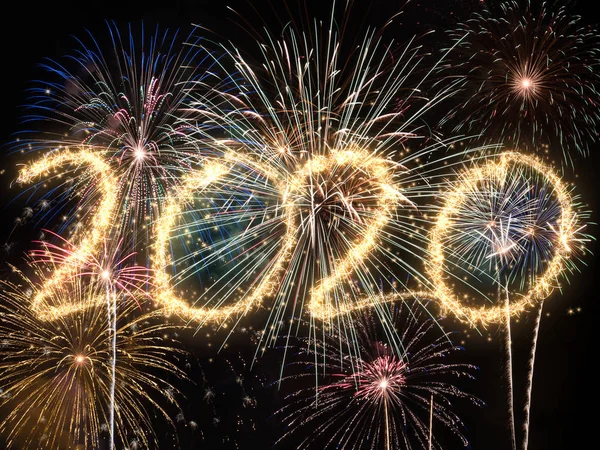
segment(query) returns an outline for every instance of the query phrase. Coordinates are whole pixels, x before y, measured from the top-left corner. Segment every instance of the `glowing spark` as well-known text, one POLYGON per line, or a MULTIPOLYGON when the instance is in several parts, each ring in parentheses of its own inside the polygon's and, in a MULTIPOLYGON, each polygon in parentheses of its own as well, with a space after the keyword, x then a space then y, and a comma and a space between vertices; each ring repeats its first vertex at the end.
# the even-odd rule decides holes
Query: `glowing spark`
POLYGON ((137 147, 134 152, 134 153, 136 160, 140 162, 146 159, 147 155, 146 151, 141 147, 137 147))

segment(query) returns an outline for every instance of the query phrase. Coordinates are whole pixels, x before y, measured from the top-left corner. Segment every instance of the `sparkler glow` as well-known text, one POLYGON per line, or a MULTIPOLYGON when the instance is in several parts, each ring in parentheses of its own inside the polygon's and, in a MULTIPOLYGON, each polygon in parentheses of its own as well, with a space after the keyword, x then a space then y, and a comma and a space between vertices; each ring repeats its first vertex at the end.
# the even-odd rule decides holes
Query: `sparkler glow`
MULTIPOLYGON (((98 252, 103 241, 107 236, 113 225, 114 214, 117 195, 117 181, 109 167, 97 153, 86 148, 76 151, 66 150, 50 153, 32 164, 21 169, 18 179, 18 183, 29 183, 42 175, 53 173, 53 178, 61 179, 64 173, 58 170, 65 165, 78 167, 85 166, 96 181, 95 190, 99 191, 100 197, 91 207, 95 211, 94 215, 90 218, 93 225, 78 241, 72 252, 68 252, 62 259, 62 264, 55 268, 53 275, 44 279, 45 284, 41 289, 37 290, 31 305, 32 310, 39 314, 42 319, 51 319, 72 313, 82 307, 70 301, 64 305, 53 302, 49 311, 44 309, 51 294, 65 282, 74 276, 83 263, 94 257, 94 253, 98 252)), ((86 200, 92 201, 93 197, 86 200)))
MULTIPOLYGON (((158 304, 164 307, 167 314, 175 313, 187 319, 199 322, 212 321, 223 322, 232 315, 246 312, 264 297, 271 294, 276 285, 276 277, 287 259, 286 255, 290 252, 295 243, 294 228, 290 222, 293 217, 289 213, 286 221, 288 230, 283 240, 284 244, 279 257, 266 272, 261 274, 261 279, 258 285, 250 295, 232 305, 223 307, 202 307, 198 308, 191 306, 184 300, 179 298, 171 286, 171 279, 163 269, 173 264, 169 261, 169 240, 171 231, 182 208, 181 202, 193 200, 193 193, 222 178, 229 173, 229 168, 222 163, 215 163, 209 162, 203 170, 194 172, 187 177, 180 190, 174 195, 170 197, 165 209, 165 213, 157 223, 156 228, 156 252, 154 256, 153 263, 156 273, 156 290, 153 296, 158 304)), ((231 164, 239 161, 239 157, 232 153, 226 153, 223 161, 231 164)), ((268 165, 263 171, 263 165, 255 164, 257 168, 278 181, 278 174, 269 170, 268 165)), ((207 262, 200 259, 201 264, 207 262)), ((282 191, 284 186, 279 186, 282 191)))

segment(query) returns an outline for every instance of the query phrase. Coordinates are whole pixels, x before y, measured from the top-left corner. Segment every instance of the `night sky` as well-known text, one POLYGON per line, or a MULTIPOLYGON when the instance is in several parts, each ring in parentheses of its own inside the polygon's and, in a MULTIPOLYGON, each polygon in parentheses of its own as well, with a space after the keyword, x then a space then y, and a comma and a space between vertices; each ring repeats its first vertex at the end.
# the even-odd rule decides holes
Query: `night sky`
MULTIPOLYGON (((30 81, 47 76, 38 66, 44 58, 59 59, 75 47, 73 36, 83 36, 86 28, 100 38, 106 36, 105 20, 114 20, 119 25, 142 22, 149 27, 157 24, 164 28, 181 28, 184 35, 191 31, 191 24, 199 24, 214 31, 216 35, 253 50, 255 46, 227 6, 239 11, 257 28, 263 26, 256 17, 260 15, 276 35, 288 16, 280 2, 229 0, 109 1, 10 2, 11 12, 4 5, 0 29, 2 57, 2 120, 0 124, 0 143, 4 145, 0 164, 1 234, 7 237, 13 228, 13 220, 26 205, 23 199, 13 200, 19 192, 19 186, 11 185, 20 156, 10 154, 10 144, 14 133, 24 128, 19 122, 30 81)), ((597 257, 588 254, 580 273, 572 275, 562 294, 555 292, 546 302, 541 328, 534 379, 530 443, 530 450, 556 450, 592 448, 596 439, 598 410, 596 325, 599 309, 597 257)), ((282 393, 270 384, 278 379, 282 355, 275 349, 255 365, 255 371, 249 372, 247 365, 255 352, 250 333, 238 333, 225 351, 217 355, 219 336, 212 336, 209 347, 202 331, 195 336, 182 334, 184 343, 191 352, 189 375, 197 384, 181 384, 188 400, 181 400, 185 419, 176 422, 180 448, 270 449, 282 432, 282 425, 270 415, 282 406, 284 392, 294 389, 293 381, 284 385, 282 393), (215 392, 215 401, 209 406, 204 399, 208 387, 215 392), (252 397, 252 405, 240 406, 245 395, 252 397), (242 386, 234 380, 241 373, 244 379, 242 386), (189 421, 197 422, 199 428, 192 430, 189 421)), ((479 408, 466 404, 459 406, 458 413, 467 425, 466 435, 473 450, 504 450, 510 447, 503 368, 502 331, 491 327, 480 335, 456 321, 445 319, 444 326, 459 333, 454 337, 467 348, 459 358, 480 367, 476 381, 461 386, 483 400, 487 405, 479 408)), ((397 25, 387 30, 385 36, 403 42, 415 34, 432 28, 436 32, 426 39, 433 43, 457 21, 465 19, 480 6, 477 0, 428 0, 410 2, 397 25)), ((576 191, 592 211, 591 222, 597 222, 600 209, 598 174, 600 167, 600 145, 594 145, 588 158, 576 157, 574 170, 565 177, 577 185, 576 191)), ((517 425, 521 423, 527 361, 534 318, 531 313, 513 324, 517 425)), ((390 0, 357 0, 352 11, 361 19, 350 23, 357 28, 365 25, 380 26, 405 2, 390 0)), ((24 229, 12 234, 10 251, 2 253, 0 272, 4 277, 8 263, 18 264, 34 230, 24 229)), ((307 0, 307 16, 327 17, 330 0, 307 0)), ((594 3, 581 1, 572 8, 583 14, 585 22, 594 25, 594 3)), ((176 448, 171 428, 158 424, 157 434, 165 448, 176 448)), ((450 450, 462 448, 458 441, 449 437, 445 448, 450 450)), ((275 448, 294 448, 292 439, 275 448)), ((597 244, 590 243, 591 253, 598 254, 597 244)), ((591 226, 587 231, 597 236, 597 226, 591 226)), ((560 160, 562 152, 556 151, 553 159, 560 160)), ((292 10, 296 2, 289 0, 292 10)))

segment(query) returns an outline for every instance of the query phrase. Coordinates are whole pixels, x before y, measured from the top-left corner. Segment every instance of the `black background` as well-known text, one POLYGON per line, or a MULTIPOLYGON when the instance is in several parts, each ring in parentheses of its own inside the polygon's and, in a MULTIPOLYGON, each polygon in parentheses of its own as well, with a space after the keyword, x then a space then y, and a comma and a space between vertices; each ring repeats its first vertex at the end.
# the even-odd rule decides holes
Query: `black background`
MULTIPOLYGON (((56 59, 74 49, 74 36, 82 36, 85 28, 104 36, 106 31, 105 20, 115 20, 119 24, 143 20, 146 24, 180 28, 187 34, 192 23, 200 24, 218 32, 221 36, 243 45, 248 35, 235 23, 235 15, 225 7, 248 12, 249 21, 253 22, 252 7, 260 11, 263 20, 279 29, 277 15, 285 22, 285 8, 272 6, 268 2, 232 0, 122 1, 11 2, 2 6, 2 24, 0 28, 1 100, 0 143, 7 144, 19 128, 20 107, 26 100, 25 91, 31 80, 45 76, 37 66, 45 57, 56 59)), ((542 323, 535 374, 530 444, 531 450, 552 450, 592 448, 597 441, 598 395, 597 383, 598 347, 596 340, 598 276, 597 258, 588 255, 581 274, 574 274, 563 295, 555 294, 547 302, 542 323)), ((490 329, 482 337, 454 322, 447 325, 463 332, 467 359, 481 368, 476 381, 467 388, 488 404, 483 408, 466 407, 458 413, 468 425, 467 435, 474 450, 502 450, 510 448, 505 396, 506 382, 502 374, 501 333, 490 329)), ((254 418, 245 418, 246 423, 253 422, 257 432, 241 431, 226 422, 236 418, 227 416, 226 387, 222 388, 224 401, 218 426, 209 423, 214 419, 201 404, 204 390, 190 387, 185 408, 186 420, 195 420, 203 431, 203 437, 183 425, 179 431, 181 448, 235 448, 246 449, 271 447, 282 429, 271 419, 266 421, 271 412, 279 407, 279 394, 272 391, 256 392, 257 406, 243 414, 252 414, 254 418)), ((430 28, 441 32, 480 7, 480 1, 427 0, 408 4, 400 24, 386 33, 401 42, 430 28)), ((599 205, 597 175, 600 165, 600 149, 597 144, 589 157, 575 160, 575 173, 568 176, 577 184, 577 191, 594 212, 592 221, 596 222, 599 205)), ((19 191, 9 186, 15 175, 14 166, 19 157, 8 156, 8 146, 4 146, 0 167, 3 171, 0 181, 3 235, 8 235, 23 203, 8 204, 19 191)), ((516 391, 519 406, 524 392, 525 366, 533 320, 525 318, 514 326, 516 391)), ((396 1, 355 1, 354 11, 367 24, 380 25, 405 2, 396 1)), ((209 360, 200 334, 187 342, 204 364, 209 360)), ((594 12, 593 2, 581 2, 572 8, 584 15, 584 21, 593 24, 594 12)), ((330 2, 307 0, 309 14, 321 14, 326 18, 330 2)), ((275 368, 266 369, 264 378, 276 376, 279 370, 275 368)), ((455 440, 448 440, 447 449, 462 448, 455 440)), ((20 256, 13 254, 2 256, 3 264, 20 256)), ((592 252, 598 253, 596 245, 591 243, 592 252)), ((257 18, 254 27, 263 26, 257 18)), ((589 230, 597 235, 597 226, 589 230)))

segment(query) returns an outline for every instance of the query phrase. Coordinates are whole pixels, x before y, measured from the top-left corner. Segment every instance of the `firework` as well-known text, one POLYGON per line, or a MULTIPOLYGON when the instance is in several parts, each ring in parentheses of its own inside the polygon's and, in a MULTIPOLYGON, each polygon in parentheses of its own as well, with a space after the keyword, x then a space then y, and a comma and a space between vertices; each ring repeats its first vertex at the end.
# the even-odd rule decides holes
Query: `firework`
MULTIPOLYGON (((32 308, 41 320, 53 319, 106 303, 109 335, 112 347, 112 356, 111 361, 112 375, 110 389, 110 425, 111 448, 114 448, 115 426, 115 393, 116 377, 118 304, 116 299, 124 296, 140 305, 138 298, 142 298, 147 295, 143 288, 150 286, 151 280, 148 269, 144 267, 126 264, 134 257, 134 253, 125 256, 121 256, 120 241, 112 249, 105 240, 103 252, 99 257, 89 256, 87 260, 80 257, 72 257, 78 253, 71 243, 57 236, 62 241, 63 247, 46 242, 41 242, 42 248, 30 252, 34 265, 42 264, 47 268, 53 268, 55 277, 57 268, 63 271, 63 278, 59 290, 68 289, 68 285, 73 285, 73 278, 79 278, 75 283, 80 283, 82 279, 90 283, 102 284, 105 291, 105 300, 100 295, 83 303, 77 301, 66 304, 41 304, 45 297, 38 295, 35 300, 35 304, 32 308), (70 279, 65 276, 65 267, 71 275, 70 279)), ((55 296, 52 287, 46 282, 42 288, 52 299, 61 298, 60 294, 55 296)))
MULTIPOLYGON (((17 148, 27 152, 44 152, 55 148, 85 146, 106 160, 116 179, 117 196, 114 207, 119 213, 113 226, 120 229, 124 237, 135 240, 137 232, 148 232, 148 224, 160 214, 162 204, 168 190, 201 154, 198 143, 185 138, 186 127, 179 124, 185 112, 183 107, 191 85, 198 91, 209 76, 206 57, 198 46, 184 45, 186 41, 192 45, 200 40, 179 36, 178 32, 161 31, 158 27, 148 33, 143 27, 136 33, 131 25, 123 32, 114 23, 108 23, 108 44, 105 48, 89 31, 86 39, 78 40, 79 48, 63 62, 53 61, 47 62, 44 67, 55 80, 44 83, 31 89, 31 103, 25 120, 40 126, 17 141, 17 148), (46 122, 52 122, 52 132, 43 132, 46 122)), ((94 178, 80 177, 72 189, 78 192, 88 191, 94 184, 94 178)))
MULTIPOLYGON (((560 286, 559 279, 575 270, 580 253, 585 252, 585 243, 589 238, 584 233, 586 215, 565 184, 552 168, 534 157, 514 152, 505 152, 496 159, 472 168, 462 173, 455 185, 443 195, 443 203, 431 232, 430 255, 428 270, 434 289, 433 296, 438 299, 443 309, 453 313, 460 319, 475 325, 502 321, 505 313, 504 305, 494 305, 488 295, 480 290, 477 295, 492 302, 483 306, 471 305, 450 287, 458 283, 464 287, 477 283, 481 286, 487 283, 499 288, 510 297, 510 316, 516 316, 533 304, 542 301, 560 286)), ((484 288, 475 286, 476 290, 484 288)))
MULTIPOLYGON (((41 247, 31 251, 30 255, 34 264, 39 264, 54 268, 53 278, 60 271, 63 276, 60 281, 61 289, 76 278, 81 278, 93 283, 103 283, 109 291, 117 291, 135 301, 139 298, 147 297, 147 288, 152 285, 152 277, 149 269, 135 264, 136 253, 121 255, 121 242, 111 244, 105 240, 101 253, 97 256, 90 255, 86 258, 82 255, 78 255, 78 250, 72 243, 47 230, 44 232, 55 237, 62 245, 58 245, 45 241, 35 241, 41 247)), ((43 303, 46 296, 52 297, 52 287, 47 284, 39 290, 45 292, 45 296, 37 295, 31 308, 38 312, 42 319, 52 319, 72 313, 92 305, 90 301, 81 304, 70 302, 64 305, 43 303)))
POLYGON ((443 153, 451 143, 427 139, 422 114, 453 92, 449 90, 432 99, 420 98, 417 83, 408 88, 410 76, 420 60, 420 49, 409 44, 400 55, 391 51, 373 30, 367 33, 359 50, 348 55, 337 31, 315 23, 314 37, 302 36, 290 27, 279 42, 267 34, 267 45, 260 45, 263 60, 256 64, 244 58, 237 48, 224 48, 228 55, 218 63, 235 67, 237 86, 219 95, 217 105, 198 94, 189 114, 228 133, 219 139, 198 128, 195 137, 211 144, 219 159, 189 176, 180 189, 175 191, 157 225, 157 244, 152 267, 157 271, 158 301, 172 312, 198 322, 236 320, 259 304, 270 310, 267 340, 275 337, 284 317, 310 311, 316 319, 329 320, 342 313, 378 303, 381 290, 403 291, 399 273, 408 274, 419 282, 424 279, 411 259, 424 247, 426 238, 415 224, 427 222, 417 209, 417 201, 435 195, 438 181, 465 152, 455 152, 451 157, 443 153), (201 286, 187 284, 193 276, 201 286))
POLYGON ((41 320, 51 320, 106 303, 107 310, 108 331, 111 344, 111 350, 110 417, 109 421, 110 437, 110 448, 115 448, 115 420, 116 394, 118 304, 117 299, 124 296, 140 305, 138 299, 146 296, 145 290, 151 283, 149 272, 145 267, 127 264, 136 254, 121 255, 121 241, 109 246, 105 239, 103 251, 98 257, 82 254, 68 241, 56 236, 62 242, 63 246, 41 241, 42 248, 34 250, 30 254, 34 266, 42 265, 47 271, 52 271, 54 280, 60 274, 60 283, 53 283, 52 280, 44 282, 39 290, 43 292, 37 294, 31 307, 41 320), (76 289, 81 282, 100 285, 104 288, 105 296, 96 295, 83 303, 77 299, 66 304, 55 304, 57 299, 63 300, 67 297, 55 291, 68 290, 70 285, 76 289), (45 301, 52 298, 52 302, 45 301))
POLYGON ((457 399, 463 399, 480 405, 479 401, 449 382, 454 377, 472 377, 473 365, 451 362, 451 356, 461 348, 452 344, 448 335, 440 332, 432 320, 424 320, 425 315, 419 306, 404 304, 399 308, 387 309, 388 321, 381 326, 371 312, 355 317, 357 335, 349 336, 340 328, 327 331, 328 337, 323 341, 306 341, 302 353, 307 354, 309 362, 297 363, 312 368, 313 374, 292 375, 292 379, 308 377, 315 381, 314 364, 319 385, 297 391, 288 397, 289 403, 278 412, 289 431, 279 441, 287 440, 304 432, 306 437, 300 441, 299 448, 307 448, 315 442, 322 448, 442 448, 431 430, 441 426, 450 429, 466 446, 467 442, 461 431, 462 423, 450 406, 457 399), (343 347, 358 347, 355 357, 344 356, 343 347), (390 331, 400 334, 400 347, 388 337, 390 331))
POLYGON ((445 73, 453 79, 463 79, 460 91, 461 101, 444 120, 452 124, 455 132, 479 133, 487 142, 503 141, 513 147, 536 150, 548 145, 562 149, 566 160, 570 159, 569 151, 576 151, 584 154, 589 151, 589 145, 597 140, 596 128, 600 118, 597 107, 600 97, 597 87, 599 82, 600 42, 597 31, 584 25, 580 17, 575 15, 565 6, 557 5, 552 11, 550 2, 534 0, 513 0, 501 3, 496 7, 487 2, 481 13, 475 13, 471 19, 455 27, 450 34, 457 47, 450 53, 451 66, 445 73))
MULTIPOLYGON (((177 406, 171 394, 166 402, 164 392, 174 392, 167 377, 184 375, 168 358, 182 351, 164 340, 168 328, 151 315, 138 313, 138 304, 126 296, 119 299, 115 320, 117 325, 115 332, 116 358, 113 353, 104 302, 97 301, 106 297, 105 284, 83 282, 82 277, 64 288, 54 287, 53 296, 59 304, 73 302, 90 305, 75 313, 59 317, 52 321, 42 320, 29 306, 40 285, 22 275, 19 283, 3 282, 1 333, 3 337, 1 350, 0 383, 2 390, 2 407, 7 412, 0 426, 11 448, 54 448, 99 447, 105 433, 114 445, 134 439, 146 447, 158 445, 152 430, 152 416, 157 415, 170 424, 169 408, 177 406), (113 436, 110 423, 113 386, 115 411, 113 436)), ((44 278, 47 270, 41 265, 31 264, 37 268, 36 277, 44 278)))
MULTIPOLYGON (((191 377, 198 382, 198 389, 189 398, 189 408, 185 408, 186 414, 181 414, 177 419, 179 426, 183 426, 192 432, 193 440, 199 446, 210 448, 225 448, 240 449, 259 445, 260 440, 256 440, 256 432, 261 423, 260 411, 257 407, 260 392, 264 390, 265 382, 243 355, 248 350, 247 341, 243 340, 241 350, 237 351, 232 350, 232 345, 216 354, 210 353, 208 357, 202 357, 198 361, 190 360, 187 367, 191 377)), ((211 333, 206 333, 207 341, 210 341, 211 333)), ((251 346, 249 353, 253 354, 251 346)))

